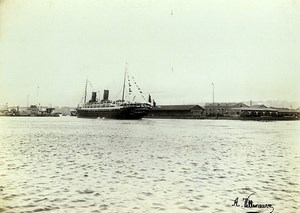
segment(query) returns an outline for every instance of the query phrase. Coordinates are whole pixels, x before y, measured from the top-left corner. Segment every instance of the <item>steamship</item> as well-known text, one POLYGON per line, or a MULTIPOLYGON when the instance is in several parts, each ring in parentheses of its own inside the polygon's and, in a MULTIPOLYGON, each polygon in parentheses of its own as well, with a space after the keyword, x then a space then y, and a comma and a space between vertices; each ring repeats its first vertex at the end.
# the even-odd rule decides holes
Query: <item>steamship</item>
POLYGON ((127 64, 126 64, 124 80, 122 96, 122 99, 114 101, 109 100, 109 90, 104 90, 103 96, 102 100, 97 99, 97 92, 92 92, 91 100, 86 101, 87 90, 87 86, 88 80, 86 82, 85 90, 84 103, 76 109, 78 117, 85 118, 83 117, 90 118, 98 118, 121 119, 140 119, 145 116, 150 112, 152 108, 151 102, 151 98, 150 94, 147 102, 144 97, 143 93, 137 85, 132 76, 131 81, 127 69, 127 64), (136 96, 134 96, 131 101, 129 97, 132 97, 132 84, 138 87, 138 92, 142 97, 145 101, 143 102, 134 102, 136 96), (125 100, 124 96, 125 92, 125 88, 126 80, 128 81, 128 98, 129 100, 125 100))

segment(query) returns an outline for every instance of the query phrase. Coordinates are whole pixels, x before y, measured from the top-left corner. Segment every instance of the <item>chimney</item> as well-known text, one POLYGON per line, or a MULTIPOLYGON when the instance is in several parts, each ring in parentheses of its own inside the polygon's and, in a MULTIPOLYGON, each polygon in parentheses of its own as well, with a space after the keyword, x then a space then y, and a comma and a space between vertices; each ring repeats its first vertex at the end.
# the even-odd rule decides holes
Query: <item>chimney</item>
POLYGON ((109 90, 104 90, 103 99, 105 101, 107 101, 109 97, 109 90))
POLYGON ((91 100, 92 104, 94 102, 96 102, 96 94, 97 96, 96 92, 92 92, 92 96, 91 100))

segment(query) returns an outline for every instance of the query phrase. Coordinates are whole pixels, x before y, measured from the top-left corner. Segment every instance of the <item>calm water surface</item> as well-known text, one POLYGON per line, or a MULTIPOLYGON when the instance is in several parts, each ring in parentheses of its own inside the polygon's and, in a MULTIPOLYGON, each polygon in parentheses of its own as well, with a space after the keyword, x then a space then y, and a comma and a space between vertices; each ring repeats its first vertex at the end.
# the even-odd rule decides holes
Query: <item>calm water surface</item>
MULTIPOLYGON (((0 212, 37 212, 41 211, 60 212, 190 212, 194 211, 205 212, 237 212, 258 211, 259 209, 247 209, 231 205, 238 196, 240 205, 243 198, 253 193, 251 197, 254 203, 272 204, 275 212, 300 212, 300 121, 266 122, 207 120, 160 120, 146 119, 135 121, 127 121, 92 119, 81 119, 73 117, 50 118, 0 117, 0 212)), ((270 209, 260 209, 260 212, 270 212, 270 209)))

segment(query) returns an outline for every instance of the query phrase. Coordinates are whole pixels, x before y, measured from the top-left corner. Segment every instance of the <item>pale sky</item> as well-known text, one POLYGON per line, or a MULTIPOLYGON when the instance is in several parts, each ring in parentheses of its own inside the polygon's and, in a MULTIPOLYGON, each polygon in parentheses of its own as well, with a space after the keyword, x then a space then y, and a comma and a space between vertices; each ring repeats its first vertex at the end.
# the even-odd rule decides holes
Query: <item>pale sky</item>
MULTIPOLYGON (((0 0, 0 105, 8 104, 26 106, 28 94, 30 104, 35 104, 38 100, 41 105, 77 106, 84 93, 85 80, 88 76, 94 91, 109 89, 111 99, 120 99, 125 65, 128 61, 128 69, 146 95, 151 94, 158 104, 186 104, 212 101, 212 81, 215 86, 215 102, 229 102, 251 100, 277 100, 300 101, 300 1, 294 0, 233 0, 157 1, 125 0, 121 1, 103 0, 0 0), (37 87, 39 87, 39 94, 37 99, 37 87)), ((89 97, 92 90, 89 86, 89 97)))

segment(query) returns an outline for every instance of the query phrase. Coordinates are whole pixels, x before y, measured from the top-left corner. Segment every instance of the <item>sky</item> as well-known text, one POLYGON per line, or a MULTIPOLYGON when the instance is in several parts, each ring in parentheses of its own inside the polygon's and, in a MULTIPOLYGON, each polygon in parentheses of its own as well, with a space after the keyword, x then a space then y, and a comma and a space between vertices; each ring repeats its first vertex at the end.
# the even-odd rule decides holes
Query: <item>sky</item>
POLYGON ((110 89, 110 99, 120 99, 126 61, 128 64, 128 71, 133 76, 145 95, 150 94, 158 104, 193 104, 213 101, 213 82, 215 102, 226 102, 268 100, 283 100, 300 102, 300 1, 284 0, 201 0, 148 1, 140 0, 26 0, 0 0, 0 104, 27 106, 27 99, 30 105, 38 103, 45 106, 77 106, 83 98, 86 79, 90 81, 88 88, 88 99, 92 91, 100 91, 101 96, 104 89, 110 89))

